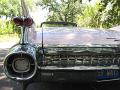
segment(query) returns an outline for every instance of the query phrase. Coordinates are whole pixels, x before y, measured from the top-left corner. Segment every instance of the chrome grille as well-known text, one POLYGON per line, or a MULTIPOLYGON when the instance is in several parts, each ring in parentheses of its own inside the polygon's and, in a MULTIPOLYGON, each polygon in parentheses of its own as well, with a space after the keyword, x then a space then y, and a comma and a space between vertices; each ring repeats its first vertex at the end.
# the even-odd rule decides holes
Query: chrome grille
POLYGON ((44 65, 53 65, 57 66, 55 65, 60 66, 76 66, 74 65, 79 66, 108 66, 115 65, 119 65, 120 61, 120 57, 119 55, 115 56, 117 55, 113 56, 115 55, 59 55, 61 54, 57 55, 58 54, 54 55, 50 54, 52 55, 45 55, 44 65))

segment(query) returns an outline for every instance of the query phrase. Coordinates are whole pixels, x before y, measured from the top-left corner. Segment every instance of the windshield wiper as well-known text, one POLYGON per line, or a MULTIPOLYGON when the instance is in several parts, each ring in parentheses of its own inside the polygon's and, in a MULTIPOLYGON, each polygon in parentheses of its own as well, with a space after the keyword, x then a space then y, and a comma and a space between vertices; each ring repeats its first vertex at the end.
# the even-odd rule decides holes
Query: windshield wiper
POLYGON ((72 26, 77 27, 77 24, 76 23, 68 22, 52 22, 48 21, 50 22, 45 22, 41 23, 41 27, 46 24, 49 25, 58 25, 56 26, 60 25, 67 26, 72 26))

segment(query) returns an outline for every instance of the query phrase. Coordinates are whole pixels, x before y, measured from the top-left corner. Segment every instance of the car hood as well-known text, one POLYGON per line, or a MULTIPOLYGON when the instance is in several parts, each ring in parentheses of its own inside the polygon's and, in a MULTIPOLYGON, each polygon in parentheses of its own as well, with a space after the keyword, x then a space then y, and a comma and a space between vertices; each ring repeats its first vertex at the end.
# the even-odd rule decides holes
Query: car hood
MULTIPOLYGON (((43 31, 43 44, 46 46, 52 45, 53 46, 67 46, 82 45, 86 45, 84 46, 88 45, 90 46, 99 45, 97 46, 106 45, 118 45, 120 43, 119 39, 120 41, 120 33, 119 31, 111 30, 107 30, 91 29, 86 29, 74 27, 58 27, 60 28, 56 27, 52 27, 48 28, 44 28, 43 31)), ((32 42, 36 44, 41 44, 42 42, 42 31, 41 29, 38 31, 34 31, 34 34, 33 32, 29 30, 28 35, 28 41, 32 42)))

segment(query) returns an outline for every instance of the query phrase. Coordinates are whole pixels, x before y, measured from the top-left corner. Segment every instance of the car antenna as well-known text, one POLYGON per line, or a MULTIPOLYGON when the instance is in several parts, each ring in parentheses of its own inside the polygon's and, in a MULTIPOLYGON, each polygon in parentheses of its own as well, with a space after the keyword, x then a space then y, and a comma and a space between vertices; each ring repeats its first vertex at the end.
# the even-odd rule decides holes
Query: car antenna
POLYGON ((44 57, 45 53, 44 48, 44 44, 43 37, 44 39, 43 34, 43 25, 42 23, 40 27, 42 28, 42 43, 41 41, 42 47, 42 52, 43 56, 42 59, 43 57, 42 63, 44 66, 45 62, 45 55, 44 57))

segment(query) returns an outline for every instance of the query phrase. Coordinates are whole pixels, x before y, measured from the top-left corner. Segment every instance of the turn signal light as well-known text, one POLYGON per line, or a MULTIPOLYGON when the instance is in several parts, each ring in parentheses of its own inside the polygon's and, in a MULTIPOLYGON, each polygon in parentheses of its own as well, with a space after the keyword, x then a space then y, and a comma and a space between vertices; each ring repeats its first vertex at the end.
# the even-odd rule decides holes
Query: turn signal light
POLYGON ((33 23, 33 19, 31 18, 26 18, 17 17, 13 18, 13 21, 16 25, 21 26, 27 26, 28 27, 32 25, 33 23))

